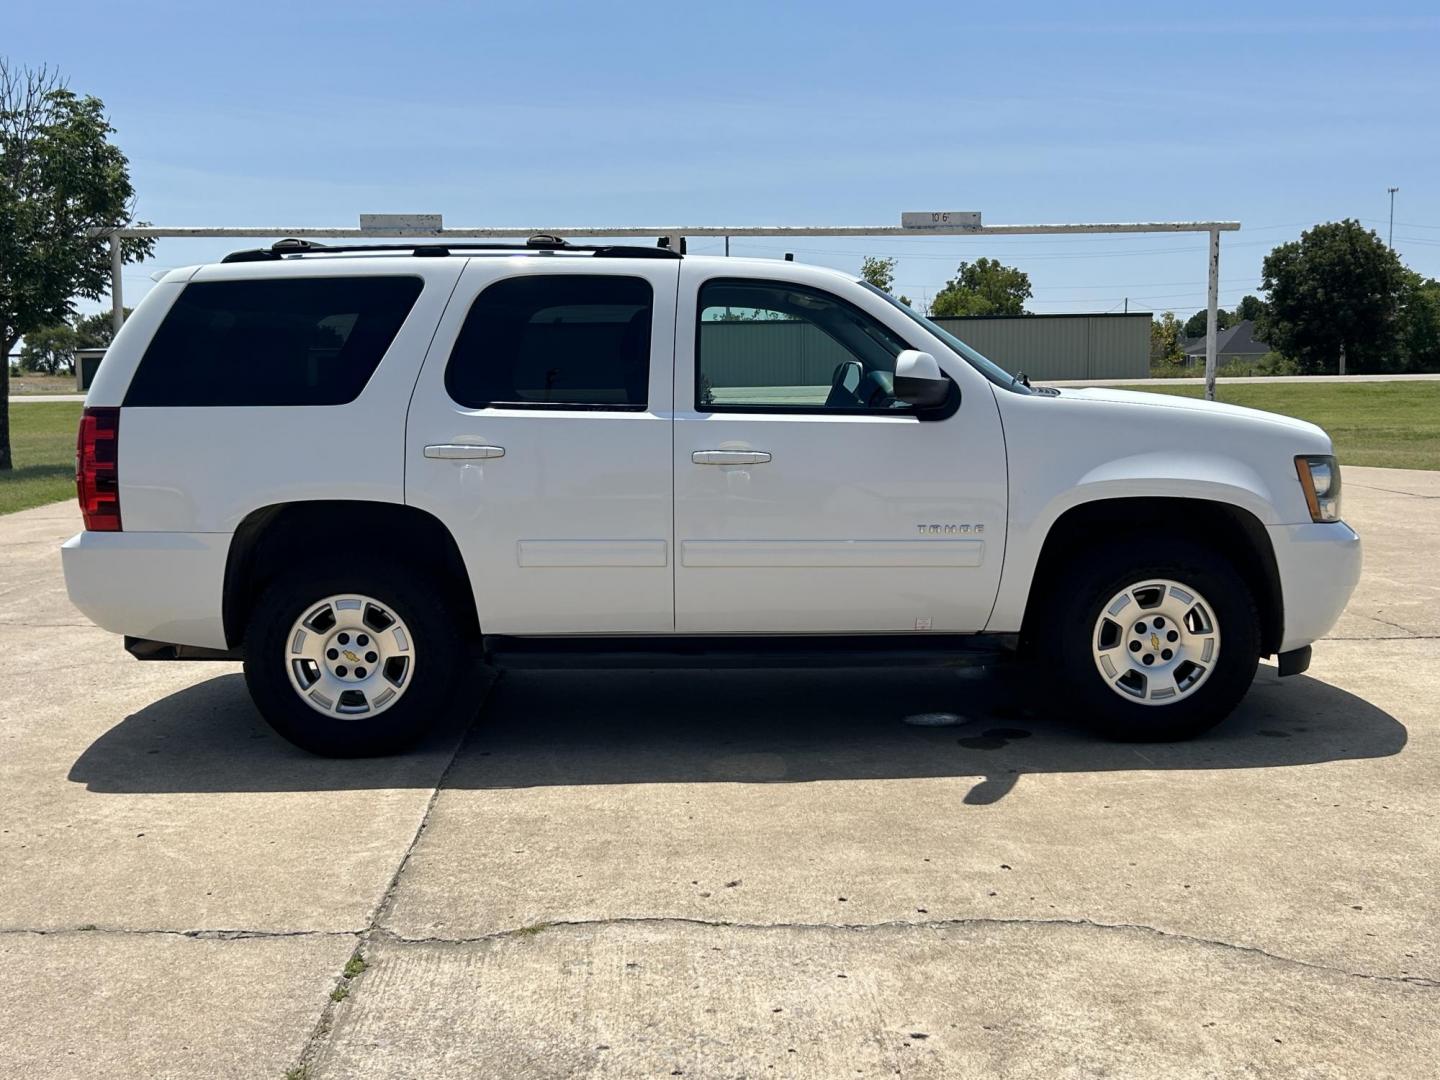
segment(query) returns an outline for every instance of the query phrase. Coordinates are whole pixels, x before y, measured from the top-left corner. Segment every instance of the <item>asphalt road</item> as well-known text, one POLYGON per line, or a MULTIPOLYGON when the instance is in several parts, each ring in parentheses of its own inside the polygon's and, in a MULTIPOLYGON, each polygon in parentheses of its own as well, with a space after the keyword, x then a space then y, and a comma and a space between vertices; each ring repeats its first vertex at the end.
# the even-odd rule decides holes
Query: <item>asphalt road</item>
POLYGON ((476 681, 488 702, 479 722, 460 716, 411 757, 343 763, 310 758, 272 736, 250 706, 235 664, 139 664, 69 607, 56 546, 79 525, 69 504, 0 517, 0 1076, 280 1077, 304 1064, 315 1077, 1278 1077, 1434 1076, 1440 1056, 1440 710, 1435 693, 1440 661, 1440 474, 1354 468, 1346 471, 1346 515, 1365 535, 1368 562, 1357 597, 1305 676, 1280 681, 1268 667, 1237 714, 1207 739, 1176 746, 1102 744, 1074 728, 1038 673, 1021 685, 1003 672, 526 673, 476 681), (952 727, 905 723, 936 712, 954 714, 952 727))

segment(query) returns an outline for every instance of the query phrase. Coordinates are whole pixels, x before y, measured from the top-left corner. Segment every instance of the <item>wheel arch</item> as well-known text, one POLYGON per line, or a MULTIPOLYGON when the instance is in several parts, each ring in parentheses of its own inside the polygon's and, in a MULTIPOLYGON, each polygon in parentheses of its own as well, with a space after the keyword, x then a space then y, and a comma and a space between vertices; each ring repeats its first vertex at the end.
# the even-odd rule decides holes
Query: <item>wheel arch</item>
POLYGON ((1229 502, 1182 496, 1134 496, 1096 499, 1071 506, 1054 521, 1046 534, 1027 595, 1020 638, 1022 650, 1032 643, 1047 600, 1079 553, 1100 544, 1105 536, 1146 529, 1177 532, 1211 546, 1226 555, 1251 588, 1260 617, 1262 656, 1279 649, 1283 632, 1283 594, 1273 545, 1264 524, 1252 511, 1229 502))
POLYGON ((238 647, 243 641, 247 622, 260 591, 280 571, 296 562, 296 545, 313 543, 321 531, 346 535, 362 529, 374 550, 413 553, 413 560, 442 587, 453 588, 452 604, 463 620, 462 634, 478 642, 480 631, 471 582, 455 539, 443 522, 426 511, 404 504, 357 500, 311 500, 268 505, 250 512, 240 523, 232 537, 225 570, 222 604, 223 627, 228 645, 238 647))

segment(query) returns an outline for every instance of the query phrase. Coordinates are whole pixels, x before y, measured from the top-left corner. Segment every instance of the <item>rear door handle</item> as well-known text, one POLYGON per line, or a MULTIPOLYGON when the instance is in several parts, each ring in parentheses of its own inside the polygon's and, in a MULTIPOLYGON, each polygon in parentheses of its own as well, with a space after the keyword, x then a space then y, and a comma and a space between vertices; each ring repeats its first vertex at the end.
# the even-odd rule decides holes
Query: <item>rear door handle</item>
POLYGON ((770 452, 761 451, 698 450, 692 453, 692 462, 698 464, 720 465, 768 463, 773 459, 770 452))
POLYGON ((505 456, 505 448, 498 446, 462 444, 431 444, 424 447, 424 456, 431 459, 456 460, 494 459, 505 456))

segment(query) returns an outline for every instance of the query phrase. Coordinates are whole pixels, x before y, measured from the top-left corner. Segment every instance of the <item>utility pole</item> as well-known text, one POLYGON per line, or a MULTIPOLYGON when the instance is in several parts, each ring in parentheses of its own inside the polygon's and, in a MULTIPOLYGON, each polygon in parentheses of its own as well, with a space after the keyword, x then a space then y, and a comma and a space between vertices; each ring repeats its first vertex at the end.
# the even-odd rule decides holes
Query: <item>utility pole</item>
POLYGON ((1389 227, 1389 246, 1393 252, 1394 203, 1395 199, 1395 195, 1400 188, 1392 186, 1387 188, 1390 200, 1389 227))

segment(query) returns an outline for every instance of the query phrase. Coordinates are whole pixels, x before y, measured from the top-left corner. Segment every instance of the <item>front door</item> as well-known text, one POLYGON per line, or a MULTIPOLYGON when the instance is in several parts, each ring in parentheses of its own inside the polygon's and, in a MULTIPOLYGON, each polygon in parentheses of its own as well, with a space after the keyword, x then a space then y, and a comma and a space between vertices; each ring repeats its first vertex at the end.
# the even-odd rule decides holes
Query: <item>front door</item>
MULTIPOLYGON (((486 634, 649 633, 673 632, 671 417, 674 312, 679 260, 618 259, 559 256, 471 259, 440 324, 415 389, 406 432, 406 500, 447 524, 465 559, 482 628, 486 634)), ((426 557, 426 553, 395 553, 397 557, 426 557)))
POLYGON ((936 357, 957 384, 949 408, 922 414, 893 397, 895 356, 907 347, 933 351, 885 301, 825 272, 777 262, 774 272, 747 269, 745 276, 724 275, 724 265, 688 263, 682 269, 677 321, 675 453, 676 629, 685 633, 973 632, 983 629, 996 596, 1004 546, 1005 458, 997 406, 988 384, 953 354, 936 357))

